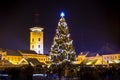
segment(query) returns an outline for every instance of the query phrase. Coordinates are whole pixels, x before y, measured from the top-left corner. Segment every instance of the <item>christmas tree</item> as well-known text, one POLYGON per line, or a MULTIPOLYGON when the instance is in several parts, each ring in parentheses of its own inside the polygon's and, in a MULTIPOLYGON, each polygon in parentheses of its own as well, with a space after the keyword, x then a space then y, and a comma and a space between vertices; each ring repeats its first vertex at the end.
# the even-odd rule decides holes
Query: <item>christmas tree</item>
POLYGON ((71 61, 75 60, 75 53, 76 55, 75 50, 73 46, 73 40, 71 38, 69 31, 69 29, 66 22, 64 17, 64 13, 62 11, 61 16, 61 17, 58 23, 58 27, 57 27, 55 36, 53 42, 53 43, 51 47, 50 53, 51 59, 51 61, 57 63, 61 62, 65 60, 71 61))

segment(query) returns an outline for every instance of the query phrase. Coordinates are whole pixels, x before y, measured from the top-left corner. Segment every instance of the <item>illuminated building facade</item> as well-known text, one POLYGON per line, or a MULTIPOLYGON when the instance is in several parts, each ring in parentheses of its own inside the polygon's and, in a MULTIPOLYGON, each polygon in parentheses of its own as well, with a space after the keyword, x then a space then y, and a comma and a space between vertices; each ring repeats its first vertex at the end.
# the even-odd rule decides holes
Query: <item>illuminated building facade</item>
POLYGON ((115 53, 117 54, 110 54, 102 55, 103 59, 108 63, 120 63, 120 53, 115 53))
POLYGON ((35 51, 39 54, 43 54, 43 52, 44 54, 43 49, 44 51, 43 46, 44 48, 43 43, 43 29, 45 28, 37 27, 32 27, 34 28, 30 28, 30 50, 34 50, 35 51))
POLYGON ((80 64, 84 59, 85 61, 86 55, 88 53, 83 54, 83 52, 81 52, 77 57, 76 61, 77 59, 77 64, 80 64))
POLYGON ((17 51, 15 50, 1 49, 0 50, 1 60, 4 60, 2 61, 7 60, 9 61, 7 62, 14 64, 18 64, 19 61, 23 58, 21 54, 17 51))
POLYGON ((1 61, 0 59, 1 63, 0 65, 8 64, 12 63, 10 64, 17 65, 21 65, 21 62, 24 60, 30 59, 34 59, 35 61, 35 59, 39 61, 40 62, 45 63, 49 60, 47 55, 42 54, 38 54, 34 51, 30 50, 14 50, 4 49, 0 49, 0 54, 1 58, 0 56, 1 61), (4 63, 2 62, 7 61, 7 64, 6 62, 4 63))
POLYGON ((115 64, 120 63, 120 53, 110 54, 99 55, 97 52, 95 55, 90 55, 92 56, 88 55, 89 54, 94 54, 92 53, 88 53, 88 54, 79 54, 77 57, 77 64, 91 65, 107 65, 108 67, 109 64, 113 64, 114 63, 115 64))
POLYGON ((26 64, 30 63, 25 61, 33 61, 33 62, 32 64, 40 62, 41 63, 45 63, 45 65, 48 60, 49 62, 49 59, 47 55, 43 54, 44 53, 43 50, 43 28, 39 27, 34 27, 29 29, 31 30, 30 33, 30 50, 16 50, 2 49, 1 47, 0 52, 0 65, 4 66, 5 65, 11 66, 12 65, 21 65, 25 63, 23 62, 27 62, 24 64, 28 63, 26 64), (37 62, 34 62, 35 61, 37 62))

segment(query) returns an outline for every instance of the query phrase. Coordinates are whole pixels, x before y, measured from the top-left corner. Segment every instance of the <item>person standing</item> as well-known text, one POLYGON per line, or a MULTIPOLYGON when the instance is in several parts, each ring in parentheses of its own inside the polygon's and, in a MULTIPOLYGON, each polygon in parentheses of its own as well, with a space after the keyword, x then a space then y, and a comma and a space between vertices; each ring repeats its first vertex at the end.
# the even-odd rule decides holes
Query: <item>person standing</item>
POLYGON ((34 68, 29 64, 25 69, 26 76, 27 80, 33 80, 33 74, 34 68))
POLYGON ((66 67, 65 70, 65 76, 66 80, 69 80, 70 74, 70 72, 69 67, 66 67))

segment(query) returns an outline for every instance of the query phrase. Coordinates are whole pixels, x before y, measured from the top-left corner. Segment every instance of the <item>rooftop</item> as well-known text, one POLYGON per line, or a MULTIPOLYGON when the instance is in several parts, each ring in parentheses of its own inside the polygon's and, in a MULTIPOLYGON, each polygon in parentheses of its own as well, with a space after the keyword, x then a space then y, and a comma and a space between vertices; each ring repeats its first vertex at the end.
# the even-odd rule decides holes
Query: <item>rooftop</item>
POLYGON ((35 51, 31 50, 18 50, 23 54, 37 54, 35 51))
POLYGON ((18 56, 23 56, 16 50, 5 49, 4 51, 8 52, 7 53, 7 55, 18 56))

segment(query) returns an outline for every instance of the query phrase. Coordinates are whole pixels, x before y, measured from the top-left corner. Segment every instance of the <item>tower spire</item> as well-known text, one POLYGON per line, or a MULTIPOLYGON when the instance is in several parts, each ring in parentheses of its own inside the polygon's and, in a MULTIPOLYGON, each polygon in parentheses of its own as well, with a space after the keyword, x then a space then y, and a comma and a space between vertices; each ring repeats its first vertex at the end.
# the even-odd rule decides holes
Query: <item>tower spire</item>
POLYGON ((38 26, 39 22, 39 12, 35 12, 34 15, 34 20, 35 24, 33 25, 38 26))

